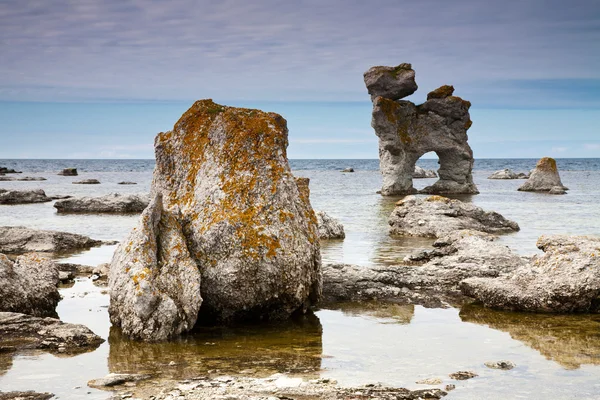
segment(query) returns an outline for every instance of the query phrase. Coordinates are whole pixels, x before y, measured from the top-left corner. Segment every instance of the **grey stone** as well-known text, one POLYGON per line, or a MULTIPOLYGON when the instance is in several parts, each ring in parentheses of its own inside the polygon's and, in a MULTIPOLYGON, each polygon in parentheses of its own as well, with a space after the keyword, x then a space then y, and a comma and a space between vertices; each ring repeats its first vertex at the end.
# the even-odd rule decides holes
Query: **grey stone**
POLYGON ((393 100, 397 100, 408 96, 414 93, 418 88, 415 79, 415 72, 410 64, 403 63, 395 67, 381 66, 372 67, 364 73, 364 79, 368 92, 373 100, 380 95, 393 100))
POLYGON ((470 203, 435 195, 424 199, 414 196, 408 196, 397 202, 396 206, 389 217, 390 233, 394 235, 428 237, 436 238, 450 233, 454 231, 466 229, 496 234, 514 232, 519 230, 518 224, 505 218, 498 213, 491 211, 486 211, 470 203))
POLYGON ((416 384, 431 385, 438 385, 442 384, 442 380, 439 378, 427 378, 415 382, 416 384))
POLYGON ((22 173, 21 171, 17 171, 13 169, 10 169, 6 167, 0 167, 0 174, 11 174, 22 173))
POLYGON ((520 179, 520 176, 512 170, 507 168, 507 169, 500 170, 496 171, 486 179, 520 179))
POLYGON ((57 201, 54 206, 59 213, 141 213, 148 205, 149 201, 147 196, 135 195, 121 195, 116 193, 112 193, 101 197, 89 197, 71 198, 57 201))
POLYGON ((2 226, 0 229, 0 252, 8 254, 21 254, 31 252, 61 253, 75 250, 86 249, 104 244, 111 243, 92 239, 86 236, 64 232, 54 231, 37 230, 19 226, 2 226))
POLYGON ((419 166, 415 166, 415 167, 414 171, 412 175, 413 179, 438 178, 437 177, 437 173, 433 170, 426 170, 419 166))
POLYGON ((479 375, 474 372, 470 371, 460 371, 453 373, 449 374, 449 377, 456 380, 466 380, 471 379, 478 376, 479 375))
POLYGON ((344 169, 340 172, 346 173, 350 173, 355 172, 353 168, 349 167, 348 167, 344 169))
POLYGON ((345 239, 345 234, 343 225, 336 219, 321 211, 317 211, 316 213, 318 224, 319 238, 323 240, 330 239, 345 239))
POLYGON ((135 182, 127 181, 123 181, 118 183, 120 185, 134 185, 138 184, 135 182))
POLYGON ((493 369, 505 370, 509 370, 513 369, 516 365, 512 362, 511 361, 507 361, 501 360, 503 361, 486 362, 483 364, 487 367, 493 369))
POLYGON ((560 189, 569 190, 562 183, 559 174, 556 162, 553 158, 545 157, 538 161, 535 168, 532 172, 527 181, 517 189, 520 191, 543 191, 548 192, 553 189, 556 191, 560 189))
POLYGON ((544 251, 543 255, 534 257, 531 262, 519 267, 511 274, 496 279, 470 278, 461 283, 463 293, 482 302, 485 306, 498 309, 521 311, 566 313, 573 312, 600 312, 600 238, 577 236, 556 235, 554 236, 542 236, 538 239, 537 247, 544 251))
POLYGON ((548 193, 550 194, 559 195, 563 195, 567 193, 565 189, 563 187, 559 186, 553 186, 548 193))
POLYGON ((59 282, 59 273, 55 264, 51 260, 35 254, 29 254, 17 257, 13 263, 5 254, 0 254, 0 311, 24 313, 36 316, 56 316, 55 310, 60 298, 57 286, 59 282))
POLYGON ((101 182, 96 179, 86 179, 81 181, 71 182, 74 184, 100 184, 101 182))
POLYGON ((47 400, 51 399, 55 397, 52 393, 42 393, 31 391, 20 391, 4 392, 0 391, 0 400, 47 400))
POLYGON ((44 191, 40 189, 38 190, 12 190, 0 189, 0 204, 10 205, 13 204, 24 204, 37 203, 48 202, 52 200, 51 198, 47 197, 44 191))
MULTIPOLYGON (((467 131, 472 124, 469 113, 471 103, 453 95, 454 87, 445 85, 429 93, 427 102, 417 106, 409 101, 400 100, 396 86, 392 85, 395 81, 390 78, 389 67, 375 67, 365 73, 365 82, 372 96, 373 108, 371 124, 379 138, 380 169, 383 177, 382 195, 410 194, 416 192, 412 180, 416 162, 425 153, 433 151, 438 154, 440 166, 438 173, 440 179, 431 186, 427 187, 420 192, 429 194, 458 193, 477 194, 478 190, 472 179, 473 153, 468 143, 467 131)), ((397 76, 410 78, 414 81, 414 72, 407 63, 408 69, 397 76)))
POLYGON ((64 169, 56 175, 69 176, 77 176, 78 174, 77 169, 75 168, 68 168, 64 169))
POLYGON ((122 385, 129 382, 136 382, 147 379, 151 378, 151 375, 143 374, 128 374, 110 373, 104 377, 91 380, 87 384, 89 387, 102 389, 105 388, 111 388, 115 386, 122 385))
POLYGON ((16 178, 12 177, 0 176, 0 181, 44 181, 48 179, 41 177, 30 177, 16 178))

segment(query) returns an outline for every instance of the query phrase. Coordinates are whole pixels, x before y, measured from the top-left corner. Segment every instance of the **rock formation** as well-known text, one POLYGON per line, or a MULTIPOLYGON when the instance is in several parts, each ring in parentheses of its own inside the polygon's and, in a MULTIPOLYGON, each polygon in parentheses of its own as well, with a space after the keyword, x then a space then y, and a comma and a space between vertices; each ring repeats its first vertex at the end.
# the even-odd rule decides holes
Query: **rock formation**
POLYGON ((552 194, 562 194, 559 189, 568 190, 562 183, 559 174, 556 162, 553 158, 545 157, 539 160, 527 181, 517 190, 522 191, 536 191, 549 192, 554 189, 555 193, 552 194))
POLYGON ((486 211, 472 204, 435 195, 423 199, 413 196, 407 196, 402 200, 398 201, 388 220, 391 234, 405 236, 432 237, 436 238, 458 230, 467 229, 494 234, 514 232, 519 230, 518 224, 505 218, 498 213, 491 211, 486 211))
POLYGON ((435 178, 437 178, 437 175, 435 171, 431 170, 427 170, 419 166, 415 166, 415 167, 414 171, 412 175, 413 179, 435 178))
POLYGON ((41 252, 58 253, 91 248, 103 244, 109 244, 113 242, 105 242, 98 240, 94 240, 86 236, 56 231, 48 231, 31 229, 24 227, 19 227, 5 226, 0 228, 0 252, 8 254, 21 254, 31 252, 41 252))
POLYGON ((74 184, 100 184, 101 182, 96 179, 86 179, 81 181, 71 182, 74 184))
POLYGON ((43 190, 12 190, 0 189, 0 204, 8 205, 17 204, 26 204, 48 202, 53 200, 47 196, 43 190))
POLYGON ((472 124, 469 113, 471 103, 453 95, 454 90, 453 86, 443 86, 429 93, 426 102, 418 106, 409 101, 400 100, 416 91, 415 73, 410 64, 402 64, 396 67, 373 67, 364 74, 364 80, 373 103, 372 125, 379 140, 380 167, 383 177, 382 195, 410 194, 417 191, 413 188, 412 177, 416 161, 427 152, 434 151, 439 156, 440 167, 438 171, 440 179, 433 185, 422 190, 423 193, 439 194, 444 193, 479 193, 472 179, 473 154, 468 142, 467 131, 472 124))
POLYGON ((485 306, 498 309, 539 312, 600 312, 600 238, 556 235, 554 236, 542 236, 538 239, 537 247, 544 251, 543 255, 534 257, 530 263, 519 268, 509 276, 494 279, 474 278, 465 280, 460 286, 464 294, 480 300, 485 306))
POLYGON ((78 174, 78 172, 76 168, 68 168, 64 169, 56 175, 69 176, 77 176, 78 174))
POLYGON ((149 202, 147 196, 133 195, 122 195, 115 193, 99 197, 90 197, 72 198, 58 201, 53 205, 59 213, 140 213, 148 206, 149 202))
POLYGON ((193 326, 197 314, 202 320, 224 322, 248 319, 282 319, 297 311, 302 311, 319 298, 321 288, 320 252, 316 217, 310 205, 307 179, 294 179, 286 158, 287 138, 286 121, 277 114, 218 105, 210 100, 202 100, 195 103, 179 120, 172 131, 159 134, 155 140, 156 164, 152 186, 154 202, 143 215, 141 225, 117 250, 110 267, 111 320, 131 336, 152 340, 172 336, 193 326), (168 298, 175 293, 186 298, 181 303, 168 305, 168 298), (135 306, 137 293, 148 297, 148 302, 135 306), (188 284, 189 295, 184 295, 179 282, 188 284), (152 247, 151 233, 162 246, 152 247), (200 293, 195 292, 198 275, 200 279, 200 293), (139 254, 138 259, 131 257, 135 253, 139 254), (157 325, 164 322, 173 326, 157 325))
POLYGON ((529 177, 528 174, 522 173, 517 173, 510 169, 506 168, 506 169, 496 171, 490 175, 487 179, 497 179, 501 180, 514 179, 526 179, 529 177))
POLYGON ((24 313, 42 317, 57 315, 55 309, 60 299, 57 287, 59 280, 59 275, 56 265, 50 260, 34 254, 19 256, 14 263, 3 254, 0 254, 0 311, 24 313))
POLYGON ((323 240, 330 239, 344 239, 345 237, 344 227, 337 219, 333 218, 324 212, 318 211, 316 213, 318 225, 319 238, 323 240))
POLYGON ((44 181, 48 179, 41 177, 28 177, 18 178, 10 177, 0 176, 0 181, 44 181))
POLYGON ((8 174, 19 173, 23 173, 20 171, 16 171, 16 170, 5 167, 0 167, 0 174, 8 174))

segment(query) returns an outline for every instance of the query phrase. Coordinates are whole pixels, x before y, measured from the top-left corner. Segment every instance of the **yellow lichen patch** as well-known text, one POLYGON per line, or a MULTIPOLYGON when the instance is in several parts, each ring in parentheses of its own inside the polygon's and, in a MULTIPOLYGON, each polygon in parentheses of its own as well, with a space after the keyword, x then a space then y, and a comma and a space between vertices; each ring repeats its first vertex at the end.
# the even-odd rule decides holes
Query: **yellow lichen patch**
POLYGON ((398 121, 398 116, 397 114, 400 107, 398 103, 392 100, 383 97, 379 97, 377 103, 379 107, 384 114, 387 118, 390 123, 396 124, 398 121))
POLYGON ((448 96, 447 99, 453 102, 457 102, 461 104, 468 109, 471 107, 471 102, 467 100, 465 100, 459 97, 455 96, 448 96))
POLYGON ((467 131, 472 125, 472 121, 469 119, 465 124, 464 126, 467 131))
POLYGON ((426 198, 425 201, 432 202, 442 202, 447 203, 451 202, 451 199, 448 198, 443 196, 437 195, 433 195, 426 198))
POLYGON ((432 91, 427 95, 427 99, 445 98, 451 96, 453 96, 452 95, 454 91, 454 87, 450 85, 444 85, 432 91))
POLYGON ((536 169, 546 172, 554 172, 554 173, 558 171, 556 162, 553 158, 547 157, 543 157, 538 161, 536 165, 536 169))

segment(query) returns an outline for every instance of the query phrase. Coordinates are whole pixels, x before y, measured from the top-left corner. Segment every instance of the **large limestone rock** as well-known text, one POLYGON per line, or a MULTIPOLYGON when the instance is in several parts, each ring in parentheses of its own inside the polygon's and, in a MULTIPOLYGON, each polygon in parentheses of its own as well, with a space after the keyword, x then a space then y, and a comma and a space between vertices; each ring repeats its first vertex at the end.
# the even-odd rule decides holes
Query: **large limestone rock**
POLYGON ((69 233, 57 231, 50 231, 30 229, 22 226, 2 226, 0 229, 0 252, 8 254, 21 254, 31 252, 62 253, 77 250, 87 249, 104 244, 115 244, 112 242, 104 242, 99 240, 95 240, 83 235, 69 233))
POLYGON ((538 239, 537 246, 544 251, 543 255, 534 257, 530 263, 519 268, 509 276, 493 279, 474 278, 465 280, 460 286, 464 294, 480 300, 486 306, 499 309, 540 312, 600 312, 600 238, 556 235, 554 236, 542 236, 538 239))
POLYGON ((51 260, 41 257, 36 254, 29 254, 18 257, 14 263, 4 254, 0 254, 0 311, 24 313, 36 316, 56 316, 55 308, 60 300, 60 296, 57 287, 59 280, 59 273, 57 267, 51 260))
POLYGON ((71 198, 57 201, 54 206, 59 213, 140 213, 148 206, 149 202, 147 196, 135 195, 121 195, 116 193, 112 193, 101 197, 89 197, 71 198))
POLYGON ((432 237, 437 238, 458 230, 468 229, 483 232, 496 234, 514 232, 519 230, 518 224, 505 218, 500 214, 493 211, 486 211, 472 204, 435 195, 424 199, 413 196, 408 196, 402 200, 398 201, 388 220, 391 234, 404 236, 432 237))
POLYGON ((0 189, 0 204, 10 205, 13 204, 25 204, 38 203, 49 202, 53 200, 46 195, 44 191, 40 189, 38 190, 12 190, 0 189))
POLYGON ((325 213, 326 212, 318 211, 316 213, 318 224, 319 238, 323 240, 332 239, 345 239, 345 234, 343 225, 336 219, 325 213))
POLYGON ((474 161, 472 151, 468 143, 467 131, 472 124, 469 113, 471 103, 453 95, 454 90, 453 86, 443 86, 429 93, 426 102, 418 106, 409 101, 398 100, 416 91, 417 86, 414 80, 415 74, 410 64, 403 64, 395 69, 390 67, 374 67, 365 73, 365 81, 373 102, 372 126, 379 139, 380 168, 383 178, 382 195, 408 194, 416 192, 413 186, 412 177, 416 161, 427 152, 433 151, 437 153, 440 162, 439 179, 434 185, 426 187, 422 192, 434 194, 449 193, 479 193, 473 181, 472 170, 474 161))
MULTIPOLYGON (((518 191, 536 191, 549 192, 554 189, 555 193, 561 190, 559 189, 568 190, 562 183, 559 174, 556 162, 553 158, 545 157, 539 160, 527 181, 519 187, 518 191)), ((564 193, 556 193, 560 195, 564 193)))
MULTIPOLYGON (((160 250, 158 257, 146 238, 149 234, 131 236, 116 253, 110 266, 111 318, 116 325, 137 327, 141 323, 157 319, 151 306, 137 311, 130 299, 136 295, 138 287, 153 286, 160 275, 164 283, 177 290, 182 271, 179 267, 171 272, 163 271, 164 263, 157 260, 178 257, 188 263, 188 255, 200 275, 202 304, 199 313, 200 319, 223 322, 244 319, 280 319, 305 309, 319 298, 321 287, 320 253, 317 220, 309 201, 308 180, 294 179, 286 158, 287 138, 286 121, 279 115, 262 111, 221 106, 208 99, 195 103, 179 120, 172 131, 159 134, 155 140, 156 162, 152 190, 153 195, 162 195, 161 220, 168 219, 170 223, 159 223, 153 232, 161 241, 170 240, 160 250), (128 255, 132 250, 140 253, 137 262, 128 255), (150 271, 143 275, 136 272, 145 268, 150 271), (129 283, 135 275, 138 285, 129 283)), ((181 309, 185 306, 191 311, 171 320, 175 325, 170 327, 145 325, 145 330, 130 329, 144 339, 152 339, 175 335, 178 331, 190 329, 194 321, 187 319, 200 304, 199 296, 176 305, 181 309), (178 323, 185 319, 185 326, 178 323)), ((150 232, 150 225, 159 218, 156 211, 143 230, 150 232)), ((163 292, 158 291, 156 295, 161 301, 163 292)), ((149 218, 152 211, 143 213, 149 218)))

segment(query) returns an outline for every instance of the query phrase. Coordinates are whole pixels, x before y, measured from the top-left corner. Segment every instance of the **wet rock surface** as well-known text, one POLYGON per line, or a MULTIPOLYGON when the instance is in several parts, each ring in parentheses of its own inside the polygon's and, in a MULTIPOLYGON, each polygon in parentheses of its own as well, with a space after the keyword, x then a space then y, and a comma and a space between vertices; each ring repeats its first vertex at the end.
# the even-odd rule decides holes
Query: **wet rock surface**
POLYGON ((388 221, 391 234, 403 236, 439 237, 458 230, 467 229, 496 234, 514 232, 519 230, 518 224, 505 218, 498 213, 491 211, 486 211, 472 204, 440 196, 431 196, 424 199, 413 196, 408 196, 397 203, 388 221))
POLYGON ((345 239, 345 234, 343 225, 336 219, 321 211, 317 211, 316 214, 318 223, 319 239, 345 239))
POLYGON ((87 383, 89 387, 98 388, 111 388, 115 386, 122 385, 129 382, 136 382, 147 379, 151 378, 151 375, 143 374, 122 374, 112 373, 100 378, 91 380, 87 383))
POLYGON ((556 162, 553 158, 545 157, 538 161, 535 168, 525 183, 519 187, 518 191, 535 191, 548 192, 554 189, 556 191, 561 189, 568 190, 562 183, 559 174, 556 162))
POLYGON ((320 292, 320 254, 317 221, 308 199, 308 182, 294 179, 287 161, 286 150, 288 142, 286 121, 277 114, 218 105, 210 100, 203 100, 195 103, 175 125, 173 131, 158 134, 155 142, 156 166, 152 187, 152 194, 162 195, 162 209, 159 216, 146 215, 144 232, 152 232, 164 243, 157 249, 149 245, 149 233, 132 236, 118 248, 110 268, 111 320, 133 336, 148 340, 175 335, 194 326, 200 305, 196 274, 200 273, 202 305, 198 316, 205 321, 230 322, 236 320, 259 319, 282 319, 297 311, 302 311, 318 299, 320 292), (194 282, 186 286, 194 294, 156 313, 157 307, 167 306, 166 298, 183 292, 177 282, 194 282), (162 257, 180 265, 176 271, 167 271, 163 264, 154 262, 162 257), (143 304, 136 305, 135 297, 149 297, 143 304), (132 251, 140 254, 137 262, 128 256, 132 251), (160 326, 150 322, 162 314, 160 326), (155 285, 161 275, 162 287, 155 285))
POLYGON ((463 293, 482 302, 485 306, 498 309, 537 312, 556 312, 560 313, 579 312, 600 312, 600 238, 577 236, 557 235, 553 236, 542 236, 538 239, 537 246, 545 254, 533 258, 531 262, 520 267, 511 274, 497 279, 473 278, 465 280, 461 285, 463 293))
POLYGON ((414 171, 412 175, 413 179, 438 178, 437 177, 437 173, 433 170, 427 170, 419 166, 415 166, 415 167, 414 171))
POLYGON ((52 199, 47 196, 43 190, 12 190, 0 189, 0 204, 10 205, 13 204, 23 204, 50 202, 52 199))
POLYGON ((84 179, 84 180, 72 182, 74 184, 98 184, 102 183, 98 180, 96 179, 84 179))
POLYGON ((71 198, 57 201, 54 206, 59 213, 140 213, 148 206, 149 201, 147 196, 137 195, 122 195, 115 193, 99 197, 89 197, 71 198))
POLYGON ((52 393, 40 393, 32 391, 22 391, 4 392, 0 391, 0 400, 46 400, 51 399, 55 397, 52 393))
POLYGON ((60 253, 89 248, 111 243, 98 240, 94 240, 86 236, 63 232, 31 229, 20 226, 4 226, 0 228, 0 252, 7 254, 21 254, 31 252, 60 253))
POLYGON ((57 286, 59 282, 59 273, 57 267, 51 260, 35 254, 29 254, 17 257, 13 263, 6 255, 0 253, 0 311, 24 313, 36 316, 56 316, 55 310, 60 298, 57 286))
POLYGON ((77 168, 65 168, 60 172, 56 175, 69 176, 77 176, 78 174, 77 168))
POLYGON ((438 154, 440 166, 438 173, 440 179, 434 184, 425 188, 420 192, 433 194, 452 193, 461 193, 474 194, 479 192, 472 179, 473 153, 468 143, 467 131, 472 124, 469 113, 471 103, 453 95, 454 90, 452 86, 445 85, 429 93, 427 101, 418 106, 409 101, 398 100, 413 93, 417 88, 415 81, 415 73, 410 64, 402 64, 397 67, 374 67, 365 73, 364 78, 373 103, 372 125, 379 140, 380 167, 383 178, 382 195, 415 194, 412 180, 416 161, 427 152, 433 151, 438 154))

